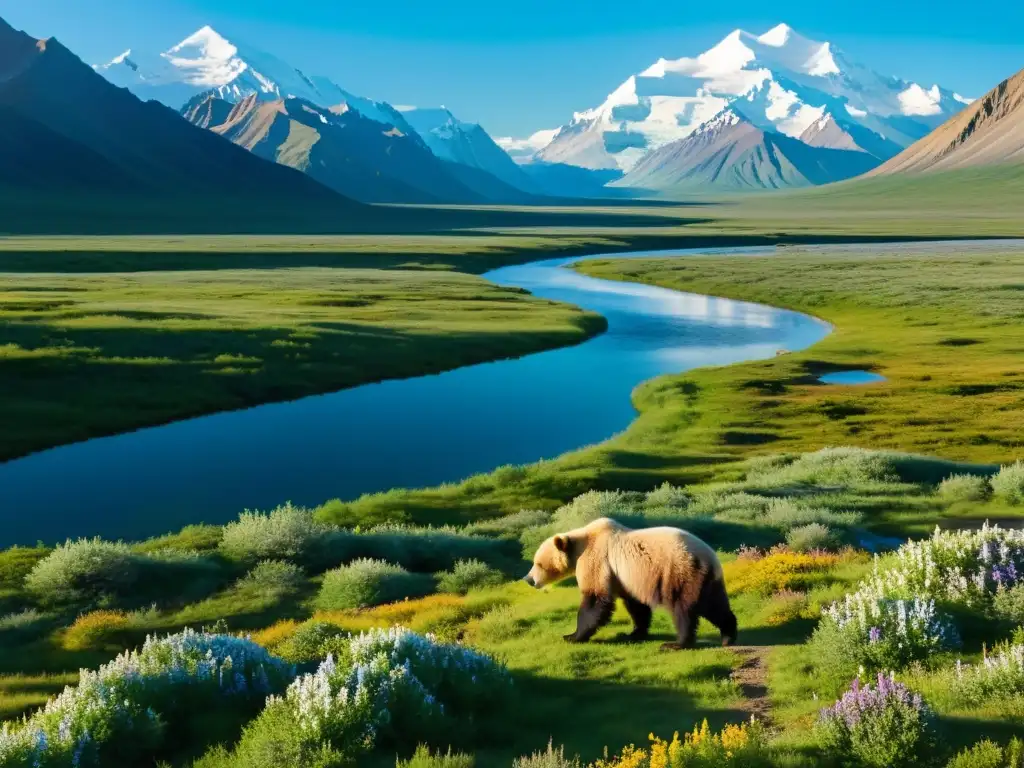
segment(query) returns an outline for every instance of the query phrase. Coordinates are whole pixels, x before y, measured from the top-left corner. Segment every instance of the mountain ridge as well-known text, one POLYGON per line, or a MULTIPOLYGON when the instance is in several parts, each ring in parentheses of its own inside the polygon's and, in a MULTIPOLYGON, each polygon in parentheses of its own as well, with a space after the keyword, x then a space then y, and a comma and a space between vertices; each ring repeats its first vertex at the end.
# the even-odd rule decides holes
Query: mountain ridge
MULTIPOLYGON (((589 168, 630 170, 646 155, 671 142, 684 139, 728 107, 737 107, 757 127, 799 140, 806 134, 813 145, 867 152, 883 163, 961 110, 968 100, 936 84, 927 88, 916 83, 882 75, 854 61, 830 42, 818 42, 802 36, 786 24, 781 24, 758 36, 736 29, 711 48, 691 58, 661 59, 623 82, 597 107, 577 113, 532 157, 540 161, 571 164, 589 168), (828 116, 836 124, 823 135, 811 128, 828 116)), ((505 139, 509 146, 526 146, 530 140, 505 139)))
POLYGON ((933 172, 1007 163, 1024 163, 1024 69, 998 85, 958 115, 952 118, 927 136, 872 172, 871 176, 933 172))

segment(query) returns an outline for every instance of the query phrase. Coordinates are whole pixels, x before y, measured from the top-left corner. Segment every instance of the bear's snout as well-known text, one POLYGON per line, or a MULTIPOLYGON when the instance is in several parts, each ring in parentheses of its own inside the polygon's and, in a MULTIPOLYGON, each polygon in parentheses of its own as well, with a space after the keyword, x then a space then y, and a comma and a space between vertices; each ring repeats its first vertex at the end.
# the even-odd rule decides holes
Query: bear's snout
POLYGON ((522 580, 527 584, 533 587, 537 586, 536 582, 532 575, 528 573, 522 580))

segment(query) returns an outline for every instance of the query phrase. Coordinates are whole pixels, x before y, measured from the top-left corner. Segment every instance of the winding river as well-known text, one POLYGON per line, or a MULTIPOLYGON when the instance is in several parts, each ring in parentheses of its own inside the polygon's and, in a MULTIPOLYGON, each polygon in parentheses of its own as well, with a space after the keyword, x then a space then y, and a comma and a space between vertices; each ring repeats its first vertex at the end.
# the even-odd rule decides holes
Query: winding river
MULTIPOLYGON (((771 357, 780 349, 800 350, 823 338, 831 330, 825 322, 797 313, 760 305, 584 276, 566 267, 580 259, 556 259, 498 269, 483 276, 498 284, 524 288, 541 297, 574 304, 607 317, 608 331, 580 345, 409 379, 387 381, 294 401, 217 414, 51 449, 0 465, 0 546, 78 536, 136 539, 175 530, 189 523, 229 521, 244 509, 266 509, 288 500, 304 506, 399 487, 428 486, 461 479, 502 465, 534 462, 603 440, 624 429, 635 416, 629 393, 641 382, 663 374, 771 357)), ((702 253, 759 253, 773 249, 701 249, 702 253)), ((686 255, 684 250, 624 256, 686 255)))

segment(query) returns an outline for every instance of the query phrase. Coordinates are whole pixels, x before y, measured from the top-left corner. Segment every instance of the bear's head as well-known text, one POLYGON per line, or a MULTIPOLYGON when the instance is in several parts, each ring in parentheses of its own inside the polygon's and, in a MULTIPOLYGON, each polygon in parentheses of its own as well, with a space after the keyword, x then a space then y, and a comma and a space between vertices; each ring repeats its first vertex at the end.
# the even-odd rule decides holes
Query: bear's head
POLYGON ((524 581, 532 586, 539 588, 557 581, 570 575, 574 568, 570 554, 570 540, 568 536, 563 534, 556 534, 543 542, 538 549, 533 559, 533 566, 524 581))

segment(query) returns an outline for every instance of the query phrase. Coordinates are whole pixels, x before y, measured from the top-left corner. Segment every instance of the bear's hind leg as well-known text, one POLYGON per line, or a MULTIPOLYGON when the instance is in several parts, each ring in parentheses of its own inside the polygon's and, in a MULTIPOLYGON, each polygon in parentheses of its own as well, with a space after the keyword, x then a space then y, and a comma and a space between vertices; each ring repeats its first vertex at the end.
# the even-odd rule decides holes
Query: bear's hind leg
POLYGON ((721 633, 723 646, 730 646, 735 644, 738 631, 738 623, 735 615, 731 610, 724 582, 720 579, 709 579, 704 585, 700 596, 698 609, 702 615, 718 628, 721 633))
POLYGON ((575 632, 564 636, 564 641, 585 643, 595 634, 598 629, 608 623, 611 619, 614 607, 614 598, 595 594, 584 594, 578 613, 577 628, 575 632))
POLYGON ((700 617, 695 609, 677 601, 672 608, 672 613, 678 639, 676 642, 665 643, 661 646, 662 650, 679 650, 693 647, 696 643, 696 635, 700 617))
POLYGON ((634 623, 634 630, 627 636, 627 640, 635 642, 644 640, 648 637, 652 616, 652 609, 647 605, 629 596, 624 594, 622 598, 628 612, 634 623))

